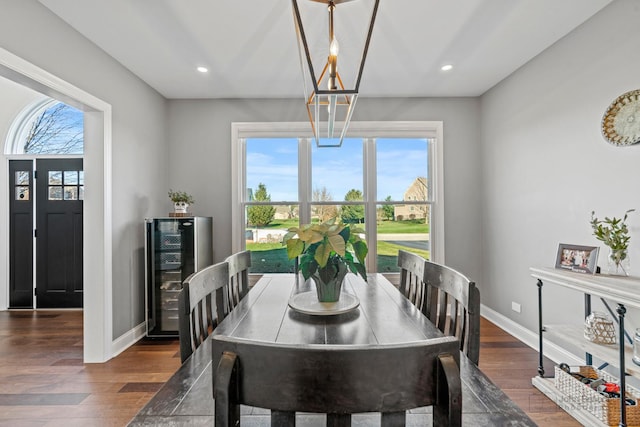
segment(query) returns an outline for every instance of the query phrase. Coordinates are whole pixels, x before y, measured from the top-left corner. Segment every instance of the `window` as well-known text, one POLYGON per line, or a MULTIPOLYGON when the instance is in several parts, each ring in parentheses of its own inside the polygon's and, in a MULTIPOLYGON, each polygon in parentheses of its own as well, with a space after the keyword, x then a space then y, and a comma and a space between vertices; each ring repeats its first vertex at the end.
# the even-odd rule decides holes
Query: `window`
POLYGON ((29 106, 19 114, 12 124, 8 134, 8 138, 5 150, 5 154, 59 155, 81 155, 84 151, 84 113, 62 102, 47 98, 29 106))
POLYGON ((48 200, 83 200, 84 192, 84 171, 48 171, 48 200))
POLYGON ((233 124, 233 225, 233 251, 252 250, 252 273, 293 271, 293 262, 288 260, 285 248, 280 244, 289 227, 339 216, 344 222, 358 223, 365 229, 369 251, 366 268, 371 272, 397 272, 397 251, 403 249, 418 253, 428 259, 444 262, 443 232, 444 227, 441 174, 442 152, 442 124, 437 122, 364 123, 353 122, 350 126, 350 136, 344 140, 342 147, 317 148, 311 137, 308 123, 255 124, 249 123, 233 124))
POLYGON ((14 196, 16 201, 30 201, 30 194, 29 190, 30 188, 31 174, 31 170, 25 171, 15 171, 15 189, 14 196))

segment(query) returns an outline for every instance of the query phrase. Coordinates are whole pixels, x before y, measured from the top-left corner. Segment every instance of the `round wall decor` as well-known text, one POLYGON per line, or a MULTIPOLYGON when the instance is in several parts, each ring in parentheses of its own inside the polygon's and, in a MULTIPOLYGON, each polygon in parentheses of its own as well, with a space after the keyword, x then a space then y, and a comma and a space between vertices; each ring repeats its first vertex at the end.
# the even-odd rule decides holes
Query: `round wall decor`
POLYGON ((609 143, 619 146, 623 146, 635 144, 640 142, 640 90, 634 90, 625 93, 616 98, 606 110, 602 120, 602 132, 604 137, 609 143))

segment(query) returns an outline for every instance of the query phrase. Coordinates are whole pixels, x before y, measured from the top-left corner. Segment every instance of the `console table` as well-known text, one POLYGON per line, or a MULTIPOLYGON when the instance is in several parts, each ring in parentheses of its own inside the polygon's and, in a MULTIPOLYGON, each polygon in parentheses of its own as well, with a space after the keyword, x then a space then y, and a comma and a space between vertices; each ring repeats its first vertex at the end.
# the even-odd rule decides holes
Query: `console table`
MULTIPOLYGON (((543 335, 557 344, 568 344, 586 351, 586 365, 592 365, 592 355, 618 367, 621 373, 625 372, 640 377, 640 367, 632 362, 633 348, 630 343, 625 343, 625 336, 630 340, 624 329, 624 322, 627 307, 640 308, 640 278, 605 275, 592 275, 542 267, 530 267, 531 276, 537 279, 538 293, 539 341, 539 359, 538 376, 532 379, 532 384, 583 424, 598 426, 602 424, 587 412, 566 403, 554 385, 553 378, 544 378, 543 355, 543 335), (604 345, 592 343, 583 337, 584 319, 571 325, 543 325, 542 316, 542 292, 544 284, 551 284, 575 290, 584 294, 585 317, 591 313, 591 296, 600 297, 606 305, 606 300, 615 302, 619 330, 618 345, 604 345)), ((626 426, 626 406, 621 398, 620 417, 620 426, 626 426)), ((626 384, 625 375, 620 374, 620 388, 624 391, 626 384)))

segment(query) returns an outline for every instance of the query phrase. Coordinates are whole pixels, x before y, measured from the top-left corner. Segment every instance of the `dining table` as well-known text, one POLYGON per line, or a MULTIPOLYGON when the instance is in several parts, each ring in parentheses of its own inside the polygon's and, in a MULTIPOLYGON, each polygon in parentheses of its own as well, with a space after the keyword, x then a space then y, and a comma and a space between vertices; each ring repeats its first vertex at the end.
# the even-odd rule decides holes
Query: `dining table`
MULTIPOLYGON (((381 274, 368 274, 367 281, 351 273, 345 279, 339 305, 320 304, 312 297, 315 292, 311 281, 303 279, 301 275, 289 273, 264 274, 241 301, 216 328, 212 333, 247 339, 300 345, 315 344, 349 345, 353 344, 394 345, 442 337, 442 333, 390 282, 381 274)), ((212 390, 212 357, 211 340, 207 338, 181 366, 176 372, 130 422, 129 426, 187 426, 214 425, 214 404, 212 390)), ((467 426, 535 426, 536 424, 475 365, 462 353, 460 359, 460 374, 462 382, 462 423, 467 426)), ((270 410, 244 406, 241 409, 241 425, 270 426, 270 410)), ((432 426, 432 408, 425 407, 407 410, 407 426, 432 426)), ((324 414, 297 414, 296 422, 299 427, 321 425, 324 414)), ((374 426, 379 424, 380 414, 355 414, 353 418, 354 425, 374 426)))

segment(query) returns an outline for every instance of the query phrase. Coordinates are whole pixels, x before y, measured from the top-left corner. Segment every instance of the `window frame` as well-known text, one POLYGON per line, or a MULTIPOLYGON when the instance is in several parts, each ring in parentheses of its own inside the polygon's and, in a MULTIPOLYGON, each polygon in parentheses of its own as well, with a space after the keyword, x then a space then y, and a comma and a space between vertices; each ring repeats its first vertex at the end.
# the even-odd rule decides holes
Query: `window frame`
MULTIPOLYGON (((26 139, 33 123, 43 112, 60 104, 80 111, 83 115, 83 122, 84 120, 84 115, 83 111, 67 103, 51 98, 46 98, 37 100, 26 106, 15 118, 10 125, 5 142, 4 154, 8 156, 21 156, 21 158, 80 158, 84 156, 84 142, 83 140, 81 152, 77 153, 54 152, 48 153, 25 152, 24 149, 26 139)), ((84 122, 81 128, 84 129, 84 122)))
MULTIPOLYGON (((363 138, 364 150, 363 156, 365 224, 376 224, 377 193, 376 152, 375 141, 369 142, 365 141, 377 138, 425 138, 430 139, 428 158, 430 162, 429 174, 431 195, 430 253, 432 261, 445 264, 445 247, 444 232, 445 228, 443 180, 443 121, 394 121, 392 122, 351 122, 347 138, 363 138)), ((232 177, 231 181, 232 205, 232 254, 245 249, 244 231, 245 217, 244 193, 246 188, 246 140, 250 138, 291 138, 298 139, 299 156, 298 172, 298 199, 300 223, 309 223, 308 206, 315 203, 302 196, 312 194, 310 173, 299 173, 311 170, 311 150, 307 140, 313 142, 313 136, 308 122, 233 122, 231 128, 232 177)), ((367 268, 370 273, 377 273, 376 254, 376 245, 369 244, 369 253, 367 257, 367 268)), ((367 227, 367 242, 377 242, 377 227, 367 227)), ((334 148, 322 148, 328 150, 334 148)))

